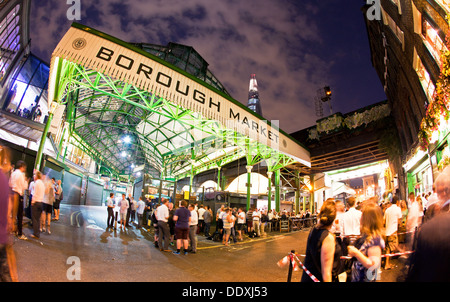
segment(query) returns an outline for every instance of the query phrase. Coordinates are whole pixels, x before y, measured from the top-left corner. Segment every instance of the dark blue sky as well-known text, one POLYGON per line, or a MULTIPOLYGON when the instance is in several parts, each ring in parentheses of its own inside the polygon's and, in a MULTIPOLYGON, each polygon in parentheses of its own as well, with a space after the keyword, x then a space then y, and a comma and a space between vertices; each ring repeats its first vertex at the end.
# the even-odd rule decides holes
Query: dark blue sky
MULTIPOLYGON (((170 41, 192 46, 204 57, 215 76, 220 80, 235 99, 246 105, 250 75, 255 73, 258 82, 259 92, 264 117, 270 120, 279 120, 281 128, 289 133, 314 125, 316 120, 314 101, 317 90, 326 85, 330 85, 333 92, 332 102, 333 112, 346 113, 385 100, 384 91, 371 63, 369 45, 361 7, 366 3, 362 0, 245 0, 161 0, 95 1, 81 0, 81 18, 78 22, 130 42, 143 42, 165 45, 170 41)), ((49 63, 51 53, 72 22, 67 19, 66 12, 70 6, 64 1, 51 0, 47 1, 32 1, 31 16, 31 51, 49 63)), ((330 114, 328 107, 324 106, 324 115, 330 114)))

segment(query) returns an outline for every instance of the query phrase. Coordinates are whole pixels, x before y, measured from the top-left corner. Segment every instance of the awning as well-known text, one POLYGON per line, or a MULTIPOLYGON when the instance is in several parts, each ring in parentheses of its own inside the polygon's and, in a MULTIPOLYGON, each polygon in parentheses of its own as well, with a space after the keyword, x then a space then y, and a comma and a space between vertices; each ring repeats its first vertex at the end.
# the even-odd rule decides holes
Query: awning
MULTIPOLYGON (((132 174, 131 166, 146 165, 146 174, 152 171, 162 177, 181 178, 221 166, 246 156, 251 156, 258 162, 269 158, 310 167, 310 152, 287 134, 226 94, 183 70, 139 48, 91 28, 74 23, 54 50, 51 61, 49 84, 49 101, 53 101, 51 108, 56 112, 58 107, 64 104, 67 108, 66 120, 73 131, 74 143, 98 162, 109 167, 118 174, 132 174)), ((55 123, 61 123, 62 115, 54 115, 55 123)))

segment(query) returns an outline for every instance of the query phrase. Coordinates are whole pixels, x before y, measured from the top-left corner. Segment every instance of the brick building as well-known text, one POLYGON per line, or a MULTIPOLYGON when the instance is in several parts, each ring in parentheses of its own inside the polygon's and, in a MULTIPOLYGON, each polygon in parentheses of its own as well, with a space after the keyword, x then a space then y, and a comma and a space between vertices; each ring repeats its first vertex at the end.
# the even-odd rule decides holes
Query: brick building
POLYGON ((432 102, 435 89, 440 74, 441 52, 446 50, 445 37, 449 27, 445 18, 450 12, 450 0, 381 0, 363 7, 363 11, 370 45, 372 63, 384 88, 397 127, 400 144, 400 158, 391 162, 400 182, 407 184, 407 192, 414 192, 418 194, 431 191, 432 184, 437 173, 437 165, 444 155, 448 153, 448 131, 439 134, 439 139, 429 146, 428 152, 421 152, 418 148, 419 143, 418 134, 422 120, 425 116, 428 105, 432 102), (377 19, 367 17, 374 9, 380 12, 377 19), (382 7, 373 7, 379 3, 382 7))

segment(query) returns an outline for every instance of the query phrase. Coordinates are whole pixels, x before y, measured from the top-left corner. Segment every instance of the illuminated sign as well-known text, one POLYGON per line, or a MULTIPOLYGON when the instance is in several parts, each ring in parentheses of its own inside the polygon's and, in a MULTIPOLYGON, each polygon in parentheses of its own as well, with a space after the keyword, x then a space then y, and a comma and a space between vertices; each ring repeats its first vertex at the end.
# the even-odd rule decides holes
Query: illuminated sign
POLYGON ((135 86, 142 90, 148 91, 175 104, 198 113, 207 118, 220 122, 223 127, 230 129, 291 157, 310 168, 310 153, 289 137, 279 131, 275 123, 269 123, 254 114, 244 106, 240 106, 237 101, 232 100, 210 88, 198 80, 194 79, 164 62, 160 62, 151 55, 134 50, 124 42, 115 39, 102 34, 95 34, 91 28, 76 26, 69 29, 53 52, 51 66, 49 92, 49 100, 55 100, 55 84, 56 80, 55 63, 56 58, 67 60, 135 86))

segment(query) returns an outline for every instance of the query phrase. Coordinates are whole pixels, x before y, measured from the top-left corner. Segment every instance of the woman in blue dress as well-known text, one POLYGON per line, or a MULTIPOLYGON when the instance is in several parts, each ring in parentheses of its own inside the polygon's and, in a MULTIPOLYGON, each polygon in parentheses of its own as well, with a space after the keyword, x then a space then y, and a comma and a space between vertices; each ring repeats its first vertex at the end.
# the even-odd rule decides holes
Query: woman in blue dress
POLYGON ((385 243, 382 237, 383 231, 383 214, 381 208, 375 203, 369 201, 363 205, 361 220, 361 232, 363 244, 359 249, 353 246, 348 246, 348 255, 356 258, 356 261, 353 262, 351 280, 353 282, 373 282, 377 280, 378 269, 380 268, 382 251, 385 247, 385 243))

